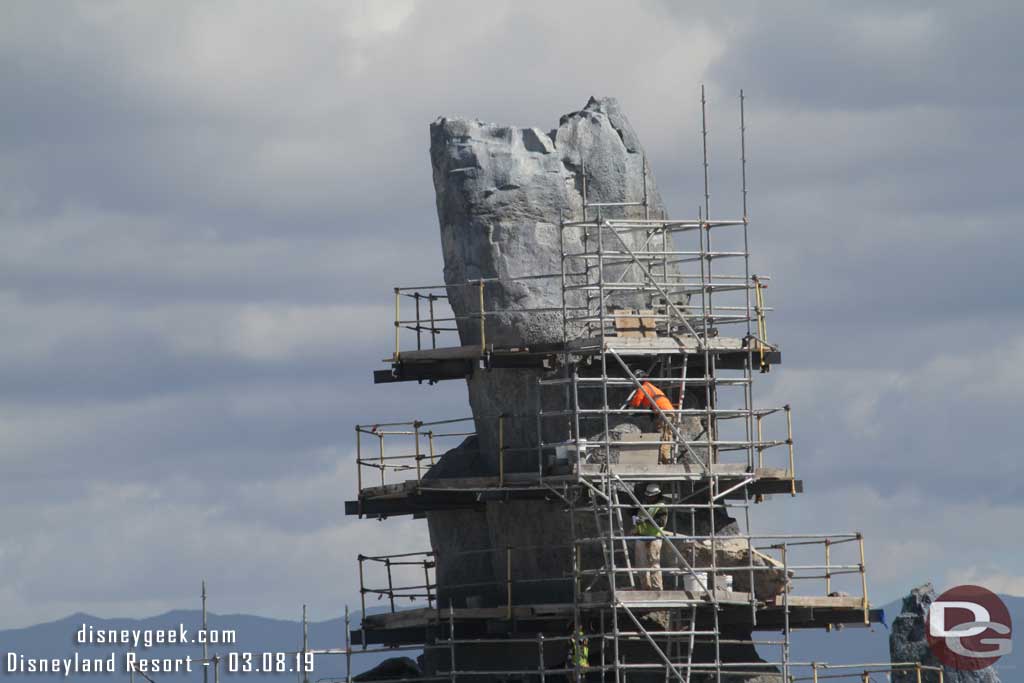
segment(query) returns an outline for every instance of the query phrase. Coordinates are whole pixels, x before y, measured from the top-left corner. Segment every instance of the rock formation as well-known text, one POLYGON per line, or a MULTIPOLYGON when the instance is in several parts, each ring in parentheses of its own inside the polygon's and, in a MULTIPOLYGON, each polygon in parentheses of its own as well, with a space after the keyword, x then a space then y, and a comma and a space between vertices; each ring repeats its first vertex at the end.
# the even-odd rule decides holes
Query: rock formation
MULTIPOLYGON (((645 155, 636 135, 614 99, 591 99, 583 110, 562 116, 559 127, 551 132, 442 117, 431 126, 431 156, 444 261, 444 276, 453 310, 462 318, 457 325, 463 345, 480 344, 479 289, 466 283, 483 278, 503 278, 485 285, 484 302, 487 311, 502 311, 486 318, 486 342, 498 346, 525 346, 562 341, 562 289, 559 277, 512 281, 515 277, 561 273, 560 221, 582 217, 584 181, 589 202, 647 202, 652 216, 665 211, 653 178, 645 170, 645 155)), ((481 450, 497 469, 497 415, 517 416, 537 405, 537 373, 518 370, 494 370, 476 374, 468 381, 470 401, 481 441, 481 450)), ((514 449, 530 448, 537 439, 534 419, 508 419, 504 440, 508 452, 507 470, 536 470, 535 454, 514 449)), ((603 208, 607 217, 644 217, 643 207, 603 208)), ((568 253, 580 251, 579 243, 564 245, 568 253)), ((643 237, 638 233, 630 247, 639 248, 643 237)))
MULTIPOLYGON (((582 110, 562 116, 558 127, 551 132, 444 117, 431 124, 431 156, 449 300, 459 320, 461 344, 480 344, 479 289, 465 284, 481 278, 503 278, 485 285, 484 302, 486 311, 502 311, 486 318, 486 341, 497 346, 525 346, 562 341, 562 287, 559 277, 508 281, 518 276, 561 273, 560 221, 582 217, 584 183, 588 202, 641 202, 646 198, 650 215, 661 215, 665 210, 640 142, 614 99, 591 99, 582 110)), ((542 372, 531 369, 493 369, 475 372, 466 382, 478 436, 443 457, 432 476, 497 475, 499 444, 497 416, 504 415, 505 472, 538 470, 536 407, 561 407, 561 396, 540 396, 538 382, 542 372)), ((428 514, 432 544, 442 558, 473 548, 546 544, 556 548, 571 540, 559 503, 551 502, 549 515, 537 515, 537 504, 504 503, 489 505, 486 512, 435 512, 428 514)), ((482 557, 450 564, 439 558, 439 582, 445 584, 478 582, 485 577, 503 582, 504 561, 495 565, 494 558, 482 557)), ((567 560, 555 549, 548 558, 529 561, 540 572, 558 573, 567 560)), ((564 422, 547 421, 542 425, 545 442, 567 439, 564 422)), ((607 217, 644 217, 644 206, 602 208, 607 217)), ((540 585, 523 599, 553 597, 548 586, 540 585)), ((580 252, 580 244, 567 243, 566 252, 580 252)), ((642 236, 638 232, 630 248, 641 248, 642 236)), ((693 436, 701 426, 695 420, 688 428, 693 436)), ((566 592, 568 584, 553 588, 557 595, 566 592)), ((718 520, 719 528, 729 527, 731 519, 718 520)), ((617 301, 625 306, 631 302, 626 294, 617 301)), ((697 391, 686 402, 698 405, 697 391)), ((612 401, 625 399, 626 390, 612 401)))
POLYGON ((402 680, 422 676, 423 672, 415 660, 408 657, 395 657, 386 659, 376 666, 352 678, 356 683, 367 681, 402 680))
MULTIPOLYGON (((588 203, 637 203, 646 201, 646 206, 602 207, 602 216, 629 218, 664 215, 664 207, 637 136, 613 99, 591 99, 583 109, 563 116, 551 132, 444 117, 431 125, 431 154, 448 298, 457 316, 461 345, 481 344, 479 280, 484 279, 484 309, 489 312, 485 322, 485 343, 501 347, 538 345, 563 341, 561 277, 510 280, 517 277, 561 273, 563 253, 581 252, 578 236, 563 243, 560 221, 582 218, 585 188, 588 203)), ((572 580, 529 582, 543 577, 564 576, 573 537, 563 503, 554 498, 550 501, 489 501, 485 509, 427 512, 432 547, 436 553, 439 603, 463 607, 503 605, 504 594, 483 589, 455 590, 450 587, 461 584, 504 586, 508 566, 523 585, 512 598, 517 604, 572 601, 572 580), (516 554, 509 563, 499 550, 476 554, 475 549, 510 547, 547 546, 547 551, 516 554)), ((499 433, 498 416, 503 415, 504 472, 537 471, 537 408, 561 407, 562 396, 540 395, 541 370, 511 368, 474 371, 467 384, 477 435, 444 456, 427 476, 446 477, 498 474, 499 433)), ((562 441, 569 436, 564 421, 542 423, 544 442, 562 441)), ((734 520, 716 510, 715 525, 717 533, 735 533, 734 520)), ((580 559, 583 566, 602 566, 601 548, 594 547, 580 559)), ((609 298, 616 305, 636 308, 635 294, 622 293, 609 298)), ((703 391, 688 391, 683 401, 686 407, 703 406, 703 391)), ((698 419, 688 419, 682 429, 693 440, 703 429, 698 419)), ((644 235, 640 231, 624 245, 632 250, 643 249, 644 235)), ((610 396, 609 403, 622 402, 630 392, 623 388, 610 396)), ((625 416, 611 425, 613 432, 629 431, 625 416)), ((748 661, 758 659, 752 648, 735 656, 748 661)), ((708 533, 707 519, 696 528, 698 534, 708 533)), ((630 275, 606 266, 608 276, 630 275)), ((750 638, 741 626, 732 638, 750 638)), ((599 439, 603 428, 581 436, 599 439)), ((747 565, 746 558, 735 558, 734 565, 747 565)), ((570 328, 569 337, 579 334, 579 328, 570 328)))
MULTIPOLYGON (((938 666, 939 662, 931 651, 926 640, 925 618, 931 605, 936 597, 932 584, 928 583, 911 590, 910 594, 903 599, 902 612, 893 620, 890 636, 890 654, 892 663, 917 662, 931 666, 938 666)), ((976 671, 960 671, 947 667, 943 669, 944 683, 1000 683, 999 677, 991 667, 976 671)), ((916 673, 912 671, 893 674, 893 683, 917 683, 916 673)), ((937 683, 939 679, 937 672, 927 671, 922 674, 922 683, 937 683)))

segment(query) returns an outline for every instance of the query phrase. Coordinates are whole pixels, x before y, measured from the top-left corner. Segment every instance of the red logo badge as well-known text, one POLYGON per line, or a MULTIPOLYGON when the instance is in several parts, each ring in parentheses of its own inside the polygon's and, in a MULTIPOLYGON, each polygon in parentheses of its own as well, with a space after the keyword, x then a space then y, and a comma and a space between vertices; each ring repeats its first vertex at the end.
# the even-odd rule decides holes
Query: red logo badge
POLYGON ((961 585, 946 591, 931 604, 925 620, 927 641, 931 650, 942 664, 950 668, 969 671, 979 670, 991 666, 1002 656, 1012 652, 1012 625, 1008 609, 1001 599, 994 593, 982 587, 973 585, 961 585))

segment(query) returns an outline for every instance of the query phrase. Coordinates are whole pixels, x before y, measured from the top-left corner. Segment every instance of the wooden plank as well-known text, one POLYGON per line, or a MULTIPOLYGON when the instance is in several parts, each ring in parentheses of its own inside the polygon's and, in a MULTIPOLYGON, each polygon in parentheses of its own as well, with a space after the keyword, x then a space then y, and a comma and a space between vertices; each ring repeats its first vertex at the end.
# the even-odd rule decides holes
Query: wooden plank
POLYGON ((620 331, 625 330, 632 330, 640 328, 640 322, 635 309, 612 309, 611 313, 613 316, 615 329, 620 331))
MULTIPOLYGON (((790 595, 788 602, 790 607, 830 608, 835 609, 862 609, 863 605, 862 598, 853 596, 810 596, 790 595)), ((776 596, 775 605, 781 607, 785 604, 784 595, 776 596)))
POLYGON ((657 337, 656 321, 654 317, 655 311, 648 309, 638 309, 639 321, 639 325, 643 338, 653 338, 657 337))
MULTIPOLYGON (((701 591, 669 590, 655 591, 624 589, 616 590, 616 598, 628 606, 647 606, 656 607, 672 603, 684 604, 701 603, 711 603, 711 594, 721 604, 749 604, 751 598, 749 592, 727 591, 723 590, 701 591)), ((593 599, 584 601, 589 604, 600 604, 608 601, 608 594, 603 592, 592 594, 593 599)))

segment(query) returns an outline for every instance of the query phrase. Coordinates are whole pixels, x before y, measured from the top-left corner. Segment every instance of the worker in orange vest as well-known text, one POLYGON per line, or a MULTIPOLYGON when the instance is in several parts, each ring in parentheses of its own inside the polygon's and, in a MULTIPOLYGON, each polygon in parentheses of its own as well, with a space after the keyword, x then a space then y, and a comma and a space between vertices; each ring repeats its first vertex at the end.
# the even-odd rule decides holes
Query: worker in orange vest
MULTIPOLYGON (((655 421, 660 430, 659 463, 670 464, 673 460, 672 456, 674 435, 670 422, 675 407, 662 390, 649 381, 643 381, 640 389, 635 390, 628 403, 632 408, 649 409, 655 414, 655 421), (654 405, 662 412, 655 411, 654 405)), ((638 379, 646 378, 646 373, 641 370, 634 373, 638 379)))

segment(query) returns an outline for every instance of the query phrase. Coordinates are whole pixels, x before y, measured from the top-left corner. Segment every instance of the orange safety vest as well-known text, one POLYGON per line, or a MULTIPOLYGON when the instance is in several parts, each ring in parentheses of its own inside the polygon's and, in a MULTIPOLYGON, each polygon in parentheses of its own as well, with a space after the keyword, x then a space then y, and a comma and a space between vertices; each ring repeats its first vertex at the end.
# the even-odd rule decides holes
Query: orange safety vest
POLYGON ((635 391, 630 401, 630 405, 635 408, 650 408, 653 410, 651 402, 647 396, 653 398, 655 404, 663 411, 669 411, 674 410, 674 406, 661 389, 649 382, 642 383, 642 390, 635 391))

